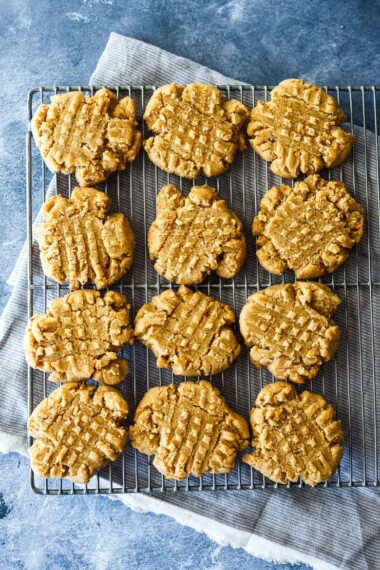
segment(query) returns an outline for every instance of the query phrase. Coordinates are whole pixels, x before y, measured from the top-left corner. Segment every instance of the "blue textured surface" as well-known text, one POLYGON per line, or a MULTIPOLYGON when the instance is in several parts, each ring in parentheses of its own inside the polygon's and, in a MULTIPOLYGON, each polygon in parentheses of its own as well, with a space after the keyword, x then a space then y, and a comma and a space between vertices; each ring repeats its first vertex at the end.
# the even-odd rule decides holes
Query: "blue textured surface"
MULTIPOLYGON (((238 79, 258 84, 273 84, 287 77, 301 76, 322 84, 379 84, 380 66, 379 1, 361 2, 354 0, 315 1, 279 0, 192 1, 142 0, 67 0, 63 2, 44 0, 0 0, 0 50, 2 61, 0 67, 0 177, 2 188, 0 195, 0 308, 4 306, 11 290, 5 282, 12 269, 25 237, 24 166, 25 98, 29 88, 42 84, 86 84, 112 30, 135 37, 197 61, 238 79)), ((16 568, 113 568, 168 569, 172 568, 257 569, 292 568, 274 565, 252 558, 243 552, 217 546, 204 536, 181 526, 166 517, 131 512, 121 504, 101 497, 57 499, 38 497, 29 492, 26 472, 27 460, 14 455, 0 456, 0 568, 16 568)))
POLYGON ((34 570, 109 570, 194 570, 275 570, 306 569, 304 565, 278 565, 253 558, 243 550, 220 546, 190 528, 183 527, 168 517, 159 515, 135 513, 120 502, 103 497, 45 497, 31 493, 26 475, 28 460, 16 454, 0 455, 0 569, 5 570, 23 569, 34 570))

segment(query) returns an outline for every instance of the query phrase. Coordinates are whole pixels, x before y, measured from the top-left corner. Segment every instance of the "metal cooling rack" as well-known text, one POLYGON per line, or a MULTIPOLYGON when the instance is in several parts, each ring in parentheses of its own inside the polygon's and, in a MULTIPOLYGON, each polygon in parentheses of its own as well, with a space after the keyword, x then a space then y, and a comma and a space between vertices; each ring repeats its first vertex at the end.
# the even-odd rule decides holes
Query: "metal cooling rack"
MULTIPOLYGON (((353 154, 341 167, 321 175, 343 180, 365 210, 366 230, 361 242, 352 252, 346 264, 331 275, 322 279, 342 298, 342 304, 334 318, 341 328, 341 343, 335 358, 323 366, 317 378, 303 387, 323 394, 336 408, 345 433, 345 452, 340 466, 333 478, 318 487, 377 487, 379 483, 379 469, 378 406, 380 358, 376 342, 380 331, 380 191, 377 105, 380 91, 379 86, 331 86, 324 89, 339 101, 347 116, 346 128, 354 133, 356 142, 353 154)), ((137 239, 134 267, 117 286, 110 287, 124 293, 131 304, 133 317, 141 305, 171 285, 155 273, 146 249, 146 234, 155 216, 155 196, 167 182, 175 183, 186 195, 192 185, 209 182, 244 221, 248 252, 246 265, 233 280, 222 280, 213 274, 197 288, 231 305, 238 316, 247 297, 255 291, 274 284, 295 281, 291 271, 281 277, 273 276, 260 267, 255 256, 255 246, 251 232, 251 224, 263 193, 281 180, 271 173, 267 164, 249 148, 237 157, 230 171, 215 179, 199 179, 193 182, 164 173, 151 163, 143 151, 124 172, 113 175, 106 184, 99 186, 112 198, 113 210, 121 210, 132 223, 137 239)), ((31 488, 37 493, 53 495, 146 492, 176 492, 237 489, 270 489, 278 486, 247 465, 237 461, 234 471, 226 475, 207 475, 178 482, 167 480, 152 466, 152 458, 147 458, 128 445, 121 457, 94 477, 88 485, 82 486, 63 481, 41 479, 30 473, 31 488)), ((29 125, 26 138, 27 176, 26 190, 28 249, 28 316, 46 310, 48 301, 69 291, 67 285, 58 285, 42 275, 37 248, 33 242, 33 221, 46 197, 48 190, 69 196, 76 183, 74 177, 52 176, 46 168, 34 143, 29 125)), ((266 370, 259 370, 250 364, 247 350, 236 326, 236 333, 242 345, 241 355, 230 369, 210 379, 224 394, 230 406, 248 419, 249 412, 261 387, 274 379, 266 370)), ((124 351, 129 361, 130 372, 119 388, 130 405, 129 423, 133 418, 135 407, 149 387, 184 381, 188 378, 174 377, 169 370, 157 369, 153 355, 138 342, 124 351)), ((39 401, 57 387, 43 373, 28 368, 28 405, 30 414, 39 401)), ((252 108, 259 99, 267 101, 271 86, 218 86, 227 97, 236 98, 252 108)), ((78 89, 92 95, 99 87, 69 86, 65 87, 40 87, 28 93, 28 111, 29 121, 40 102, 49 102, 51 95, 78 89)), ((129 95, 135 100, 140 129, 147 135, 142 119, 143 111, 156 86, 121 86, 113 89, 119 97, 129 95)), ((303 481, 286 487, 304 487, 303 481)), ((295 181, 282 181, 291 185, 295 181)))

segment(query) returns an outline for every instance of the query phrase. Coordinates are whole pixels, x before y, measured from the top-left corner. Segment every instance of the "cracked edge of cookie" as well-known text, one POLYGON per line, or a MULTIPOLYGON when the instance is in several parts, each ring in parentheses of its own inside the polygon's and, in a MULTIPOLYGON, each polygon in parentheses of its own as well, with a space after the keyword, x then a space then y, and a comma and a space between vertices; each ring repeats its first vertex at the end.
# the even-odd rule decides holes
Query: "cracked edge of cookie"
MULTIPOLYGON (((236 99, 231 99, 227 100, 220 90, 215 85, 200 83, 192 83, 184 86, 173 83, 159 87, 154 92, 145 109, 143 118, 146 122, 148 127, 154 134, 143 142, 143 146, 151 161, 158 167, 167 172, 176 174, 184 178, 193 179, 203 176, 208 177, 212 177, 217 176, 227 171, 230 167, 235 157, 237 151, 242 152, 246 149, 245 139, 242 129, 244 125, 249 119, 249 110, 244 104, 236 99), (236 141, 232 143, 236 147, 232 161, 228 161, 225 157, 221 157, 219 169, 214 166, 200 165, 190 158, 185 159, 177 152, 170 147, 169 149, 170 155, 175 156, 175 161, 170 165, 168 161, 159 156, 160 152, 156 152, 156 138, 164 134, 154 127, 155 120, 154 113, 158 104, 157 99, 161 102, 160 108, 164 105, 163 100, 163 94, 168 94, 173 101, 178 101, 193 88, 210 88, 217 96, 218 101, 217 105, 227 113, 230 122, 232 126, 240 124, 239 128, 235 130, 236 141), (192 166, 191 172, 187 166, 190 162, 192 166), (235 117, 239 115, 239 120, 235 117), (171 91, 174 91, 173 96, 171 91)), ((202 110, 196 105, 195 109, 202 114, 202 110)), ((206 113, 208 117, 212 116, 206 113)))
MULTIPOLYGON (((310 405, 319 403, 319 415, 324 417, 318 422, 316 417, 311 417, 308 421, 315 422, 323 436, 326 444, 330 449, 333 462, 330 469, 330 477, 334 474, 342 458, 344 450, 343 446, 344 436, 340 420, 336 420, 336 410, 322 395, 306 390, 299 395, 293 385, 281 381, 277 381, 262 388, 256 398, 255 405, 250 411, 250 424, 253 435, 251 445, 255 450, 242 456, 242 461, 257 470, 263 475, 273 481, 280 484, 297 483, 302 476, 298 469, 296 478, 290 478, 287 473, 281 470, 275 459, 264 456, 259 440, 262 431, 258 430, 255 418, 257 410, 278 408, 294 400, 302 405, 305 400, 313 400, 310 405), (329 429, 330 438, 327 438, 324 428, 328 424, 329 429)), ((323 482, 323 480, 312 481, 308 476, 306 483, 311 487, 323 482)))
MULTIPOLYGON (((129 412, 129 408, 128 403, 122 395, 115 389, 107 385, 96 386, 89 384, 82 384, 74 382, 64 384, 56 389, 48 396, 43 399, 34 409, 28 419, 27 425, 28 433, 35 440, 31 446, 27 450, 30 458, 31 466, 37 477, 47 478, 54 476, 50 474, 52 468, 48 466, 48 471, 40 469, 39 465, 33 459, 33 450, 35 443, 39 441, 42 446, 44 437, 46 438, 45 431, 41 426, 39 417, 42 413, 42 420, 46 421, 46 407, 54 408, 56 402, 62 409, 62 416, 67 410, 64 405, 72 396, 71 401, 75 398, 76 394, 84 391, 90 394, 91 398, 91 405, 93 405, 95 400, 99 400, 100 410, 100 415, 104 408, 108 409, 113 416, 114 427, 122 431, 121 435, 125 435, 122 441, 120 450, 114 450, 117 455, 120 455, 128 441, 129 431, 123 424, 129 412)), ((110 460, 115 461, 117 458, 112 459, 105 457, 103 463, 98 469, 92 470, 85 465, 80 468, 78 473, 74 475, 61 474, 54 478, 66 478, 74 483, 83 484, 87 484, 93 475, 109 463, 110 460)))
MULTIPOLYGON (((332 319, 342 300, 324 283, 299 281, 297 282, 271 286, 256 292, 249 296, 240 314, 239 320, 240 330, 246 346, 250 349, 249 354, 251 362, 258 368, 266 368, 274 375, 277 380, 289 380, 297 384, 303 384, 307 381, 312 379, 318 374, 321 364, 330 360, 334 355, 339 345, 340 337, 340 328, 332 319), (299 302, 303 305, 307 304, 329 322, 326 331, 326 335, 328 340, 320 350, 321 363, 310 366, 306 369, 301 363, 302 371, 290 366, 277 370, 278 358, 267 358, 263 362, 254 355, 257 349, 263 351, 265 347, 250 340, 248 332, 250 319, 246 316, 257 297, 263 296, 271 296, 278 291, 289 292, 294 295, 294 302, 299 302)), ((262 333, 262 340, 265 341, 265 333, 262 333)))
POLYGON ((288 269, 292 269, 298 279, 307 279, 320 277, 337 269, 347 261, 351 249, 359 242, 363 234, 364 219, 362 206, 351 196, 346 185, 340 180, 327 180, 316 174, 311 174, 302 181, 296 181, 294 188, 283 184, 271 187, 264 195, 260 204, 260 210, 254 218, 252 225, 252 232, 256 239, 256 255, 262 267, 271 273, 277 275, 284 273, 288 269), (340 259, 331 266, 326 265, 321 252, 320 265, 311 264, 299 270, 290 268, 287 260, 283 258, 269 235, 265 235, 265 227, 276 214, 276 210, 285 202, 290 195, 296 191, 300 184, 306 184, 310 193, 329 188, 333 182, 346 193, 350 202, 354 206, 353 211, 358 212, 361 218, 358 229, 351 238, 353 243, 349 246, 340 245, 340 259))
MULTIPOLYGON (((130 305, 124 295, 115 291, 108 291, 102 296, 100 292, 90 289, 81 289, 49 301, 47 312, 33 315, 28 321, 23 340, 23 348, 27 364, 32 368, 50 373, 48 378, 51 382, 78 383, 91 379, 109 386, 120 384, 125 378, 128 372, 128 361, 124 358, 120 358, 117 353, 123 349, 127 344, 133 344, 135 339, 133 328, 129 320, 130 305), (63 372, 57 371, 43 361, 39 362, 36 352, 43 335, 39 330, 39 323, 47 319, 47 326, 54 326, 59 317, 53 313, 60 305, 64 305, 70 300, 74 302, 95 305, 99 297, 105 305, 110 305, 114 310, 123 309, 127 310, 129 323, 124 326, 128 337, 125 343, 121 346, 112 345, 113 351, 107 350, 99 360, 100 364, 98 367, 96 359, 91 374, 75 379, 67 379, 67 375, 63 372), (101 361, 108 354, 108 361, 106 366, 101 366, 101 361)), ((69 302, 71 313, 75 311, 69 302)), ((75 309, 80 311, 81 307, 75 309)))
MULTIPOLYGON (((135 323, 134 336, 154 353, 157 359, 156 365, 160 368, 172 368, 174 375, 194 377, 204 375, 215 375, 220 373, 229 368, 239 355, 241 350, 241 346, 237 339, 231 326, 235 321, 235 314, 230 306, 199 291, 193 291, 185 285, 181 285, 177 291, 169 289, 160 294, 153 297, 149 303, 145 303, 138 311, 135 317, 135 323), (211 371, 200 369, 193 372, 189 370, 185 370, 176 360, 178 353, 177 349, 173 352, 162 355, 156 355, 150 343, 144 337, 149 331, 152 326, 165 324, 170 318, 179 304, 187 302, 192 296, 197 294, 206 298, 220 307, 224 309, 225 313, 223 323, 217 331, 220 336, 225 331, 229 332, 234 343, 235 350, 231 355, 231 360, 228 359, 227 366, 223 366, 211 371), (153 323, 144 322, 145 317, 148 315, 155 317, 160 310, 165 319, 164 323, 157 322, 157 318, 153 323)), ((204 360, 204 356, 201 360, 201 366, 204 360)), ((214 339, 217 333, 214 333, 213 338, 214 339)))
POLYGON ((200 283, 214 271, 218 275, 225 278, 232 278, 238 273, 245 261, 247 249, 242 222, 236 214, 218 194, 216 190, 208 185, 194 186, 186 197, 174 184, 164 185, 157 196, 157 210, 156 217, 149 229, 148 236, 148 247, 150 258, 154 263, 155 270, 167 280, 182 285, 196 285, 200 283), (171 279, 169 270, 164 268, 159 261, 161 257, 160 253, 170 235, 168 235, 164 243, 160 244, 159 248, 155 245, 157 241, 156 236, 161 234, 160 222, 165 221, 170 211, 171 218, 169 222, 170 226, 176 223, 180 211, 190 204, 198 210, 210 210, 210 219, 214 209, 222 211, 236 224, 234 235, 229 236, 223 245, 224 249, 231 240, 235 242, 233 251, 224 250, 218 255, 213 256, 218 264, 216 268, 207 267, 202 271, 200 279, 180 279, 176 273, 171 279), (234 264, 232 271, 226 267, 226 260, 232 256, 234 264))
MULTIPOLYGON (((130 429, 130 439, 133 447, 137 449, 142 453, 155 456, 161 444, 161 433, 163 419, 162 407, 168 407, 168 411, 173 407, 180 405, 180 400, 186 400, 191 404, 191 409, 198 408, 203 412, 218 420, 217 424, 213 424, 214 429, 219 429, 221 434, 221 424, 226 423, 226 427, 232 430, 235 436, 233 448, 235 452, 235 463, 237 454, 245 449, 249 445, 250 437, 249 425, 245 418, 230 408, 221 392, 207 380, 200 380, 196 382, 189 382, 183 383, 178 386, 174 385, 154 387, 145 393, 136 410, 133 424, 130 429), (194 402, 190 393, 192 389, 201 391, 203 387, 209 395, 213 396, 214 406, 208 398, 204 406, 199 402, 194 402), (223 413, 212 414, 216 407, 223 413), (169 400, 176 399, 174 404, 169 400)), ((167 478, 180 480, 193 474, 189 472, 182 477, 176 477, 165 472, 167 478)), ((161 461, 157 463, 154 458, 153 464, 162 473, 165 466, 161 461)), ((234 465, 229 469, 217 472, 226 473, 233 469, 234 465)), ((219 436, 214 447, 219 443, 219 436)), ((213 473, 213 471, 204 471, 208 473, 213 473)))

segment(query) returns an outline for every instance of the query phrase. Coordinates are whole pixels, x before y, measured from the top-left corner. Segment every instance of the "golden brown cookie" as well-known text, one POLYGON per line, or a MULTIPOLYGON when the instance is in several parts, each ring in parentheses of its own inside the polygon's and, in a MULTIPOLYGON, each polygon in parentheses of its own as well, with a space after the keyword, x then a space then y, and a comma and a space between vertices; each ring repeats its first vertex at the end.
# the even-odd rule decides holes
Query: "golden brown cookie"
POLYGON ((141 133, 137 130, 137 126, 134 101, 127 96, 119 101, 109 89, 101 89, 92 97, 85 97, 82 92, 78 91, 52 96, 50 104, 41 104, 33 117, 31 125, 33 134, 42 156, 51 171, 67 174, 75 173, 78 183, 82 186, 91 186, 104 181, 112 172, 125 169, 127 163, 133 161, 141 146, 141 133))
POLYGON ((66 478, 76 483, 88 483, 94 473, 106 465, 110 460, 114 461, 123 450, 127 442, 129 432, 121 425, 128 413, 128 404, 116 390, 107 386, 94 387, 96 386, 74 383, 68 383, 56 389, 36 407, 28 421, 29 434, 36 439, 28 450, 33 470, 38 477, 66 478))
POLYGON ((301 173, 310 174, 318 172, 324 168, 332 168, 342 163, 350 152, 353 142, 353 134, 345 132, 339 125, 344 121, 345 115, 333 97, 327 94, 323 89, 299 79, 288 79, 281 83, 271 91, 271 101, 264 103, 259 100, 251 113, 247 130, 252 148, 265 160, 271 162, 270 168, 276 175, 286 178, 296 177, 301 173))
POLYGON ((24 350, 28 364, 34 368, 52 373, 49 378, 53 382, 83 381, 92 378, 106 384, 118 384, 124 379, 128 371, 127 361, 118 357, 116 352, 122 350, 125 345, 133 343, 133 331, 129 324, 129 306, 124 296, 114 291, 109 291, 102 298, 99 292, 92 290, 80 290, 50 301, 48 313, 33 316, 29 321, 24 339, 24 350))
POLYGON ((263 387, 256 400, 256 407, 252 408, 250 415, 250 421, 254 437, 252 443, 255 451, 244 456, 243 461, 247 463, 275 482, 283 484, 290 482, 297 482, 301 477, 306 484, 313 486, 327 480, 333 475, 339 464, 343 454, 343 434, 340 421, 335 420, 335 410, 321 395, 308 391, 298 394, 292 385, 280 381, 263 387))
POLYGON ((235 214, 218 195, 215 189, 208 186, 193 187, 188 196, 184 197, 174 185, 168 185, 163 187, 157 197, 157 217, 150 228, 148 236, 148 247, 151 259, 155 261, 155 270, 168 280, 180 284, 200 284, 213 269, 220 277, 231 278, 238 272, 244 261, 246 253, 246 244, 241 222, 235 214))
POLYGON ((255 218, 253 224, 253 234, 258 236, 257 243, 257 256, 262 266, 273 274, 282 274, 287 268, 293 269, 297 278, 314 278, 332 272, 345 262, 352 247, 361 240, 363 232, 363 209, 350 195, 344 183, 332 180, 328 181, 317 175, 311 175, 303 181, 296 182, 294 188, 284 185, 271 188, 263 197, 259 214, 255 218))
POLYGON ((135 242, 134 234, 128 220, 120 213, 108 214, 112 202, 104 193, 92 188, 75 188, 69 200, 60 195, 49 198, 42 207, 44 222, 38 226, 36 237, 40 247, 41 262, 45 274, 61 284, 68 280, 72 290, 78 289, 88 281, 93 282, 97 289, 107 287, 122 277, 132 265, 135 242))
POLYGON ((250 349, 250 358, 253 364, 259 368, 266 367, 279 380, 289 379, 294 382, 301 383, 316 376, 321 365, 332 358, 339 344, 340 330, 331 318, 340 303, 340 299, 324 284, 312 282, 297 282, 293 284, 276 285, 257 292, 250 296, 240 315, 240 330, 246 344, 250 349))
POLYGON ((230 366, 240 353, 240 347, 230 326, 235 320, 235 315, 230 307, 198 291, 194 292, 182 285, 177 291, 167 290, 153 298, 150 303, 143 305, 138 312, 135 319, 135 337, 152 350, 157 359, 157 366, 163 368, 171 367, 175 375, 193 376, 218 374, 230 366))
POLYGON ((192 474, 198 477, 206 473, 220 474, 229 472, 233 469, 237 453, 245 449, 249 443, 249 428, 245 419, 230 409, 218 390, 206 381, 181 383, 178 387, 174 385, 152 388, 145 394, 136 411, 134 420, 135 424, 130 429, 130 437, 133 446, 143 453, 155 456, 153 463, 160 473, 171 479, 182 479, 192 474))
POLYGON ((148 127, 155 135, 144 141, 144 147, 151 161, 160 168, 170 173, 174 173, 180 176, 193 179, 203 175, 207 177, 216 176, 228 170, 237 150, 243 151, 246 147, 241 129, 249 115, 248 109, 235 99, 225 101, 221 93, 215 86, 195 83, 185 87, 172 84, 161 87, 155 91, 145 109, 144 118, 148 127))

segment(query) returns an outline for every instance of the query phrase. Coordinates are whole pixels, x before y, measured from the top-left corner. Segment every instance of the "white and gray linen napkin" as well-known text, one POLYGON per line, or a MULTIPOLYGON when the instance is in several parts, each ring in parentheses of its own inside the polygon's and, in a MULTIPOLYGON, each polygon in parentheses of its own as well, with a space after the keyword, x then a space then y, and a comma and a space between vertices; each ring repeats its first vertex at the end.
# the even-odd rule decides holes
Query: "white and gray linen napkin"
MULTIPOLYGON (((380 557, 380 542, 379 491, 372 489, 303 489, 285 490, 174 493, 160 494, 159 498, 145 495, 126 495, 120 499, 133 508, 167 514, 181 522, 207 534, 220 543, 244 548, 250 553, 270 560, 309 563, 315 568, 343 568, 351 570, 372 570, 378 566, 380 557)), ((362 446, 361 410, 362 386, 370 401, 365 401, 365 410, 373 410, 371 383, 375 382, 380 394, 378 354, 374 363, 368 334, 372 323, 376 328, 376 339, 380 331, 380 292, 374 287, 369 298, 368 287, 363 289, 360 299, 361 317, 357 312, 357 300, 349 287, 337 318, 338 323, 345 320, 344 302, 348 305, 350 338, 342 338, 343 355, 338 354, 337 364, 325 367, 323 381, 330 399, 339 401, 339 413, 344 426, 349 413, 353 431, 352 445, 362 446), (335 373, 347 377, 346 351, 350 365, 350 379, 356 378, 349 397, 343 379, 336 392, 335 373), (355 339, 363 337, 364 344, 361 353, 355 339)), ((0 451, 24 451, 27 413, 27 371, 22 349, 22 340, 27 318, 27 261, 24 247, 12 276, 13 292, 0 320, 0 451)), ((91 85, 157 85, 175 82, 182 84, 197 81, 219 84, 240 83, 205 67, 142 42, 113 33, 90 81, 91 85)), ((378 162, 375 149, 375 138, 371 132, 355 127, 356 172, 348 159, 341 173, 366 211, 366 233, 356 253, 360 265, 359 279, 370 281, 379 271, 379 241, 377 211, 376 181, 378 162), (372 275, 367 274, 369 254, 372 262, 372 275), (374 251, 368 249, 368 236, 376 247, 374 251), (368 152, 364 157, 364 139, 366 135, 368 152), (366 158, 367 174, 364 167, 366 158)), ((249 193, 249 162, 255 154, 248 150, 244 181, 238 172, 239 164, 233 166, 235 183, 233 208, 246 220, 246 235, 249 240, 249 225, 256 207, 249 193), (244 182, 246 187, 247 205, 236 197, 244 182)), ((374 478, 377 466, 372 463, 374 432, 368 427, 364 435, 367 477, 374 478)), ((142 182, 133 188, 135 220, 133 225, 142 244, 145 235, 139 236, 139 228, 144 226, 138 193, 142 190, 142 182)), ((362 473, 363 469, 359 452, 351 458, 346 450, 341 473, 362 473)), ((147 192, 152 184, 152 194, 146 206, 148 218, 153 219, 155 208, 155 181, 147 175, 147 192)), ((229 173, 219 181, 222 197, 229 199, 229 173)), ((346 268, 348 281, 355 279, 355 259, 346 268)), ((268 181, 263 173, 259 173, 260 195, 266 190, 268 181)), ((134 166, 134 181, 138 180, 140 166, 138 160, 134 166)), ((35 280, 43 279, 38 262, 35 267, 35 280)), ((144 363, 140 364, 139 375, 144 378, 144 363)), ((242 390, 240 403, 244 405, 247 397, 242 390)), ((336 273, 336 283, 343 276, 342 269, 336 273)), ((249 241, 249 254, 253 256, 253 242, 249 241)), ((262 161, 258 159, 255 169, 263 168, 262 161)), ((227 377, 227 399, 229 399, 229 382, 227 377)), ((245 302, 243 297, 238 299, 240 305, 245 302)), ((318 379, 313 384, 318 391, 318 379)), ((378 421, 374 415, 373 426, 378 421)), ((337 294, 343 293, 338 287, 337 294)))

